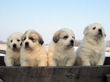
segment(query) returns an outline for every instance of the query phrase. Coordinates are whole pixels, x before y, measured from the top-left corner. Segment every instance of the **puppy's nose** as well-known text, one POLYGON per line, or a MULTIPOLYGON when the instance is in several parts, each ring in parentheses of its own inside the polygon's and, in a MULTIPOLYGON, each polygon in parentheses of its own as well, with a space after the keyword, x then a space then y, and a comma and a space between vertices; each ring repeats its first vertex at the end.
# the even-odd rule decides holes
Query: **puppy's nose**
POLYGON ((13 44, 13 48, 16 48, 17 47, 16 44, 13 44))
POLYGON ((71 44, 73 44, 75 42, 72 40, 70 40, 71 44))
POLYGON ((27 42, 25 42, 25 46, 29 46, 29 43, 27 42))
POLYGON ((99 32, 102 33, 102 29, 98 29, 99 32))

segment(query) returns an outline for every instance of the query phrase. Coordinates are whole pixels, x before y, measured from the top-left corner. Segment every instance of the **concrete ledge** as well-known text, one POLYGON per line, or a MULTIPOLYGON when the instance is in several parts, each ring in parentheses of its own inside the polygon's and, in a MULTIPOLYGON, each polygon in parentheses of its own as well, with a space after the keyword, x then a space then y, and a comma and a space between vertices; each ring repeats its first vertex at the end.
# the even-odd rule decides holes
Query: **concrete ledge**
POLYGON ((84 66, 85 67, 76 66, 78 67, 38 67, 34 68, 30 67, 0 67, 0 79, 1 79, 5 82, 109 82, 110 78, 109 79, 110 70, 110 66, 101 66, 95 67, 97 66, 92 67, 88 67, 84 66))

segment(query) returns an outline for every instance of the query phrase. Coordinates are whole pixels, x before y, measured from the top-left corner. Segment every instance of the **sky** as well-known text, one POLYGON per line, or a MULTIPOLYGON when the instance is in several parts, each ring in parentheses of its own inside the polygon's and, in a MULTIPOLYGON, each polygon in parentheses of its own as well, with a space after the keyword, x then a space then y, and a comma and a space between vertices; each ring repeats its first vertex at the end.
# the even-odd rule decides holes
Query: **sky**
POLYGON ((9 36, 13 33, 18 32, 22 32, 23 34, 26 30, 33 29, 40 33, 42 35, 45 42, 47 44, 51 42, 53 35, 56 31, 62 28, 68 28, 72 30, 73 30, 77 40, 81 40, 83 37, 83 31, 85 27, 91 24, 96 23, 100 23, 105 29, 105 30, 107 37, 104 39, 109 40, 110 40, 110 0, 0 0, 0 40, 5 41, 6 41, 9 36))

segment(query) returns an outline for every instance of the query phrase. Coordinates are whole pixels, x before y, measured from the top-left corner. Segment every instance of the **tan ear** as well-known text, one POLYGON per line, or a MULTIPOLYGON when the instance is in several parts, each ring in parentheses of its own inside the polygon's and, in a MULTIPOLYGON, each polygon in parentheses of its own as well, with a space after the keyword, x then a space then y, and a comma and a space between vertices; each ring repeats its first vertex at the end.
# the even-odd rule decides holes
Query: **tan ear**
POLYGON ((84 31, 83 34, 86 35, 87 35, 88 30, 89 26, 87 26, 84 31))
POLYGON ((44 42, 43 39, 39 33, 37 33, 38 37, 39 44, 43 45, 44 42))
POLYGON ((106 37, 106 34, 104 32, 104 37, 106 37))
POLYGON ((9 46, 10 48, 9 41, 9 37, 7 40, 7 44, 6 42, 8 48, 9 46))
POLYGON ((60 37, 60 35, 61 31, 57 31, 54 35, 53 37, 53 41, 56 43, 59 41, 60 37))

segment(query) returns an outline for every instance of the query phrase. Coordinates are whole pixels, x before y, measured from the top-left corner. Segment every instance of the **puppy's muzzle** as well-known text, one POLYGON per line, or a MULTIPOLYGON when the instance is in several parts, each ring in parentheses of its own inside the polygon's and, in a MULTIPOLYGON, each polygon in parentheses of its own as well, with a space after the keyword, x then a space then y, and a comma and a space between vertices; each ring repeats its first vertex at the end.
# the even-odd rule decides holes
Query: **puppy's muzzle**
POLYGON ((72 40, 70 40, 70 45, 68 46, 74 46, 74 41, 72 40))
POLYGON ((98 34, 102 36, 103 34, 102 33, 102 29, 98 29, 98 34))
POLYGON ((25 48, 29 47, 29 43, 27 42, 25 42, 25 48))
POLYGON ((16 49, 17 47, 17 45, 15 44, 13 44, 13 49, 16 49))

